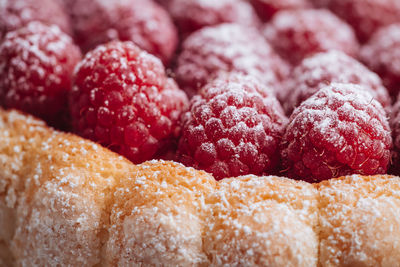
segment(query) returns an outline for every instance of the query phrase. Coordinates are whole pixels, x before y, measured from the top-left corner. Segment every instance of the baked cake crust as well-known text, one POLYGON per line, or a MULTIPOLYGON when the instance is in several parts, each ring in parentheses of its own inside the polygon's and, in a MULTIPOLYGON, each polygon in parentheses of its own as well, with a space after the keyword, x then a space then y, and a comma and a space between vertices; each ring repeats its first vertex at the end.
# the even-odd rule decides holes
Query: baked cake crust
POLYGON ((41 121, 15 111, 0 110, 0 266, 54 266, 131 266, 135 265, 156 266, 209 266, 400 266, 400 178, 388 175, 343 177, 314 184, 277 177, 264 177, 248 176, 217 181, 209 174, 169 161, 152 161, 136 165, 101 146, 71 134, 58 132, 48 127, 41 121))

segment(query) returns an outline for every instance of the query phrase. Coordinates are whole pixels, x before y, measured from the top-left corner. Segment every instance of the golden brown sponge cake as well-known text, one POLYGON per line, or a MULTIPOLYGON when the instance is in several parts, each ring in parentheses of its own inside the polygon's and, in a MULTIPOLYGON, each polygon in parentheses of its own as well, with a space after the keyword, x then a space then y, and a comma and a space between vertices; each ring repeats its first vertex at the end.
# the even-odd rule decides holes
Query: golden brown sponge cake
POLYGON ((320 262, 322 266, 400 266, 400 182, 398 177, 382 176, 353 176, 337 179, 332 179, 317 185, 319 193, 320 262))
POLYGON ((153 161, 135 165, 105 148, 71 134, 54 131, 38 120, 15 111, 0 110, 0 266, 262 266, 400 266, 400 178, 391 176, 352 176, 333 179, 315 185, 279 177, 265 177, 249 176, 225 179, 218 182, 209 174, 173 162, 153 161))

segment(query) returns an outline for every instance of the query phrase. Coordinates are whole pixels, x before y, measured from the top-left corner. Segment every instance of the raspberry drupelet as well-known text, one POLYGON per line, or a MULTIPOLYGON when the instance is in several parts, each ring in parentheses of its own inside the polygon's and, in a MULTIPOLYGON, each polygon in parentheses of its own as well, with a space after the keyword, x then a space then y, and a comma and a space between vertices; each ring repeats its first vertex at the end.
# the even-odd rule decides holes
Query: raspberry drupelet
POLYGON ((295 109, 289 120, 289 124, 283 137, 281 145, 281 156, 284 172, 289 178, 300 179, 310 182, 316 182, 327 179, 353 174, 370 175, 386 173, 390 159, 390 150, 392 146, 391 133, 384 109, 379 102, 375 100, 369 92, 358 85, 333 83, 319 91, 295 109))
POLYGON ((0 40, 4 37, 7 32, 15 30, 24 26, 33 21, 39 21, 47 25, 57 25, 63 32, 70 34, 72 33, 69 18, 63 9, 63 7, 59 0, 2 0, 0 3, 0 40))
POLYGON ((151 0, 64 0, 68 2, 69 12, 71 15, 76 42, 81 46, 82 50, 86 52, 100 44, 113 40, 129 41, 133 41, 137 46, 158 57, 166 64, 169 62, 175 51, 178 40, 176 29, 168 13, 158 4, 151 0))
POLYGON ((279 151, 278 147, 287 122, 282 109, 273 92, 261 84, 254 77, 235 74, 230 74, 219 77, 202 88, 199 94, 192 98, 190 109, 182 117, 182 133, 178 146, 178 158, 183 164, 208 171, 217 179, 248 174, 267 174, 276 173, 276 168, 279 163, 279 151))
POLYGON ((319 6, 328 8, 350 24, 354 29, 361 43, 366 42, 374 32, 380 28, 400 21, 400 1, 396 0, 312 0, 319 6))
POLYGON ((264 21, 268 21, 272 18, 274 14, 278 13, 280 11, 290 9, 299 9, 310 8, 311 6, 309 0, 254 0, 250 0, 250 1, 254 7, 260 18, 264 21))
POLYGON ((264 39, 256 29, 247 28, 236 24, 221 24, 221 25, 210 27, 206 27, 192 34, 183 42, 182 51, 178 57, 175 71, 177 80, 181 87, 190 95, 195 94, 199 88, 206 84, 208 80, 215 78, 221 72, 235 72, 252 75, 257 78, 265 85, 278 91, 282 80, 287 76, 289 69, 288 65, 277 55, 273 49, 264 39))
POLYGON ((319 90, 333 82, 338 83, 350 83, 362 85, 362 88, 369 90, 372 95, 385 107, 390 107, 391 99, 379 76, 373 72, 356 60, 342 52, 333 50, 326 52, 318 53, 310 57, 305 59, 294 69, 288 82, 288 87, 286 99, 283 105, 287 114, 291 114, 294 108, 296 107, 319 90))
POLYGON ((81 59, 81 54, 79 49, 68 35, 64 33, 56 26, 48 26, 38 22, 31 22, 26 26, 15 31, 11 31, 4 37, 3 41, 0 45, 0 104, 7 108, 16 108, 35 115, 42 118, 54 127, 66 127, 68 110, 67 109, 67 95, 71 87, 73 71, 75 66, 81 59))
POLYGON ((271 20, 264 28, 264 35, 266 38, 283 58, 295 65, 301 62, 302 59, 315 53, 331 50, 339 50, 343 51, 351 56, 357 55, 359 46, 355 35, 351 27, 341 20, 328 10, 318 10, 312 9, 300 10, 285 10, 278 13, 271 20))
POLYGON ((167 77, 163 66, 160 60, 135 46, 132 42, 124 42, 114 41, 105 45, 101 45, 87 54, 83 60, 77 67, 73 88, 70 97, 70 109, 73 126, 76 132, 84 137, 95 141, 125 156, 133 162, 138 163, 151 159, 165 152, 172 144, 179 133, 178 119, 188 103, 185 93, 179 89, 173 80, 167 77))
POLYGON ((178 28, 181 35, 184 37, 195 31, 207 26, 211 26, 230 22, 252 27, 260 27, 260 22, 252 6, 247 1, 241 0, 217 0, 219 1, 211 0, 169 0, 166 5, 167 9, 170 13, 178 28))
POLYGON ((374 71, 380 75, 384 84, 395 99, 400 91, 400 23, 382 28, 374 34, 368 43, 362 47, 360 55, 363 62, 374 71))

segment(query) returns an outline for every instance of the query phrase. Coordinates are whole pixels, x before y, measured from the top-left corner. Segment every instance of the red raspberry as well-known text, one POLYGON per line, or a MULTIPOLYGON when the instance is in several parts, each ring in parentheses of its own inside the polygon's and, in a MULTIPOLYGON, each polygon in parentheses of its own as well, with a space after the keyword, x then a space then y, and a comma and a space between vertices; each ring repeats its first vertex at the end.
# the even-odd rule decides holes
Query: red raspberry
POLYGON ((81 58, 80 49, 74 45, 71 38, 60 30, 57 26, 47 26, 39 22, 31 22, 26 26, 15 31, 10 32, 4 37, 3 41, 0 45, 0 104, 7 108, 16 108, 31 113, 44 119, 49 123, 58 127, 64 126, 67 112, 67 95, 70 90, 73 71, 74 68, 81 58))
POLYGON ((211 26, 221 24, 227 22, 232 22, 248 26, 258 27, 260 23, 251 5, 245 1, 241 0, 219 0, 217 1, 213 0, 168 0, 167 8, 176 24, 182 36, 186 36, 193 32, 206 26, 211 26))
POLYGON ((278 56, 257 30, 245 27, 235 24, 222 24, 217 26, 207 27, 194 33, 185 40, 182 46, 182 51, 177 60, 176 74, 178 82, 185 91, 190 95, 195 92, 220 72, 237 72, 252 75, 260 80, 263 84, 274 88, 278 90, 280 81, 284 79, 288 72, 288 67, 284 61, 278 56))
POLYGON ((151 159, 172 143, 173 139, 178 135, 179 129, 177 124, 180 114, 187 104, 187 99, 183 91, 178 88, 172 79, 167 78, 163 65, 157 58, 143 51, 130 42, 119 42, 115 41, 105 45, 101 45, 87 54, 77 68, 74 84, 70 98, 70 108, 73 126, 78 134, 100 143, 125 156, 135 163, 139 163, 151 159))
POLYGON ((69 34, 72 33, 69 19, 58 0, 2 0, 0 3, 0 40, 4 37, 7 32, 12 31, 24 26, 33 21, 39 21, 50 26, 54 24, 60 27, 64 32, 69 34))
POLYGON ((156 2, 164 7, 167 7, 168 5, 171 0, 155 0, 156 2))
POLYGON ((266 38, 275 48, 280 55, 295 65, 299 63, 302 59, 315 53, 334 49, 343 51, 352 56, 357 54, 359 46, 354 33, 350 26, 342 21, 329 11, 325 10, 286 10, 278 13, 273 17, 270 23, 266 25, 264 32, 266 38))
POLYGON ((281 155, 284 168, 288 177, 314 182, 336 177, 353 174, 370 175, 386 173, 390 158, 390 151, 392 144, 389 126, 384 109, 379 102, 375 100, 368 90, 362 88, 358 85, 333 83, 322 89, 300 105, 293 113, 290 118, 290 122, 283 137, 281 148, 281 155))
POLYGON ((398 97, 397 100, 393 106, 390 118, 390 125, 392 130, 393 146, 394 146, 391 157, 391 161, 392 165, 390 169, 390 173, 392 173, 396 175, 400 175, 400 97, 398 97))
POLYGON ((296 107, 323 87, 333 82, 338 83, 350 83, 362 85, 362 88, 369 90, 373 97, 381 103, 385 107, 390 106, 391 100, 386 89, 382 84, 381 78, 356 60, 347 55, 341 51, 333 51, 319 53, 303 60, 293 71, 289 82, 287 98, 283 106, 289 115, 296 107))
POLYGON ((400 22, 400 1, 396 0, 319 0, 313 0, 316 1, 323 1, 318 5, 330 8, 335 13, 349 23, 355 30, 358 37, 361 42, 366 42, 375 31, 379 28, 396 22, 400 22))
POLYGON ((363 62, 374 71, 380 75, 384 84, 388 89, 392 96, 396 97, 400 90, 400 24, 395 24, 383 28, 375 33, 367 44, 361 49, 361 57, 363 62))
POLYGON ((85 51, 92 49, 99 44, 107 42, 111 40, 132 41, 141 48, 158 57, 165 63, 169 61, 173 54, 177 45, 177 33, 171 19, 166 11, 160 6, 151 0, 70 0, 69 6, 76 38, 76 41, 81 47, 85 51))
POLYGON ((184 164, 213 173, 217 180, 226 177, 250 174, 273 173, 279 162, 279 155, 278 146, 286 124, 287 120, 279 103, 272 92, 268 93, 268 89, 263 86, 256 80, 249 76, 231 75, 219 78, 208 84, 201 90, 199 95, 193 96, 190 109, 182 118, 182 135, 179 141, 178 150, 178 157, 184 164), (263 92, 262 96, 259 92, 263 92))
POLYGON ((311 6, 309 0, 255 0, 250 0, 258 14, 263 21, 268 21, 272 18, 274 14, 280 11, 288 9, 296 9, 307 8, 311 6))

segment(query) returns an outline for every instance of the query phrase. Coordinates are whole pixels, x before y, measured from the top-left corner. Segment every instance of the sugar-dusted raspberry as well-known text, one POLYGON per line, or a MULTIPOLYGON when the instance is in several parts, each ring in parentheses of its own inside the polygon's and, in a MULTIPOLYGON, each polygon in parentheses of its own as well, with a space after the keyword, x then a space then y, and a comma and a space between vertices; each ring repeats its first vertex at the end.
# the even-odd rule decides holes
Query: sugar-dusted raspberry
POLYGON ((211 0, 169 0, 166 5, 182 36, 186 36, 193 32, 206 26, 211 26, 231 22, 237 23, 243 25, 257 27, 261 24, 252 6, 247 2, 243 0, 217 0, 219 1, 211 0))
POLYGON ((390 150, 392 146, 392 141, 389 126, 383 106, 365 89, 361 89, 359 85, 334 83, 323 88, 295 109, 289 120, 290 122, 283 137, 281 148, 282 163, 288 177, 314 182, 336 177, 353 174, 372 175, 386 173, 390 158, 390 150))
POLYGON ((115 41, 105 45, 101 45, 87 54, 81 63, 77 66, 76 75, 70 98, 70 108, 73 126, 76 132, 82 136, 98 142, 125 156, 135 163, 139 163, 152 158, 169 146, 179 133, 178 120, 181 113, 187 105, 187 99, 185 93, 178 88, 172 79, 167 78, 163 65, 157 58, 140 49, 131 42, 123 42, 115 41))
POLYGON ((369 90, 373 97, 381 103, 385 107, 390 106, 391 100, 387 91, 378 75, 371 71, 359 62, 342 52, 332 50, 328 52, 318 53, 310 57, 303 60, 293 71, 288 83, 288 91, 287 98, 283 105, 286 112, 290 114, 292 110, 323 87, 333 82, 338 83, 350 83, 364 85, 361 88, 369 90))
POLYGON ((272 18, 274 14, 280 11, 288 9, 298 9, 307 8, 311 6, 309 0, 254 0, 250 0, 258 14, 260 18, 264 21, 268 21, 272 18))
POLYGON ((374 32, 379 28, 396 22, 400 22, 400 1, 396 0, 313 0, 320 6, 327 7, 350 24, 354 28, 358 38, 362 42, 367 41, 374 32))
POLYGON ((64 33, 56 26, 47 26, 39 22, 31 22, 26 26, 14 31, 8 32, 0 45, 0 104, 7 108, 16 108, 31 113, 44 119, 53 126, 62 127, 66 121, 67 107, 67 95, 70 90, 73 72, 75 66, 81 58, 81 54, 79 48, 73 44, 72 39, 64 33))
POLYGON ((184 90, 191 94, 204 85, 209 80, 216 77, 219 72, 237 72, 252 75, 260 80, 263 84, 278 90, 280 81, 284 79, 288 72, 288 66, 274 51, 257 30, 245 27, 235 24, 223 24, 216 26, 206 27, 192 34, 183 42, 182 51, 178 57, 177 61, 176 74, 178 82, 184 90))
POLYGON ((182 135, 179 141, 178 150, 178 157, 184 164, 213 173, 216 179, 221 179, 225 177, 253 174, 273 173, 279 162, 279 151, 278 147, 287 122, 282 109, 274 94, 250 76, 244 76, 236 74, 231 74, 217 79, 206 85, 199 94, 192 98, 190 109, 182 117, 182 135))
POLYGON ((174 25, 168 13, 160 6, 152 0, 68 0, 69 11, 72 18, 72 23, 76 38, 76 42, 80 45, 83 51, 87 51, 93 48, 99 44, 105 43, 111 40, 132 41, 141 48, 158 57, 166 64, 172 56, 177 45, 177 33, 174 25))
POLYGON ((287 10, 277 13, 272 19, 270 23, 265 26, 264 33, 265 37, 274 47, 281 56, 289 61, 293 64, 298 64, 304 58, 318 52, 333 50, 341 50, 348 54, 353 56, 357 54, 359 46, 352 28, 329 11, 325 10, 300 10, 287 10))
POLYGON ((59 0, 2 0, 0 3, 0 40, 4 37, 7 32, 15 30, 26 25, 30 22, 39 21, 50 26, 54 24, 60 27, 60 29, 69 34, 72 32, 68 15, 65 13, 59 0))
POLYGON ((363 46, 360 54, 363 62, 374 71, 380 75, 384 84, 387 88, 392 96, 396 97, 400 90, 400 23, 398 24, 394 24, 383 28, 376 32, 367 44, 363 46))

